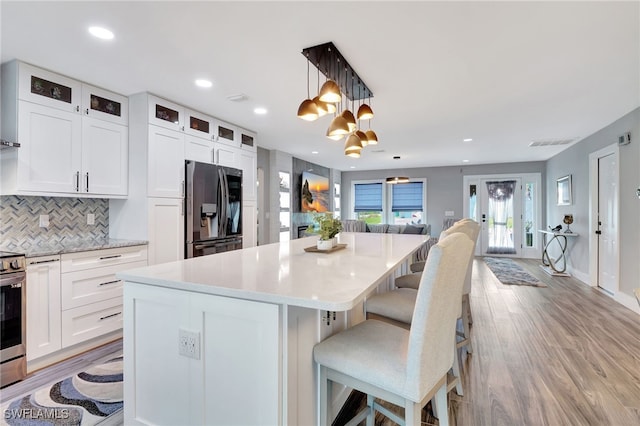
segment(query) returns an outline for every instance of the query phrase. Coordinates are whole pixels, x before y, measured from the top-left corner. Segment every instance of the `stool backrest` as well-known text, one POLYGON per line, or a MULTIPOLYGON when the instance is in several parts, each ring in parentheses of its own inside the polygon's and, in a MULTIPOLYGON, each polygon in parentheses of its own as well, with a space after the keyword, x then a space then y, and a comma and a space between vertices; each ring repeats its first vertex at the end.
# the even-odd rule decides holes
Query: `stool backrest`
POLYGON ((428 257, 418 290, 410 331, 405 386, 406 392, 418 397, 434 387, 437 382, 452 367, 456 323, 461 305, 462 291, 466 268, 469 259, 472 255, 473 243, 467 236, 461 233, 455 233, 444 238, 432 248, 428 257))
POLYGON ((471 290, 471 285, 473 262, 473 253, 475 250, 476 244, 481 227, 477 222, 471 219, 466 218, 458 221, 451 227, 441 233, 439 238, 443 238, 456 232, 461 232, 468 236, 473 241, 473 251, 467 266, 467 273, 465 280, 463 291, 463 294, 469 294, 471 290))

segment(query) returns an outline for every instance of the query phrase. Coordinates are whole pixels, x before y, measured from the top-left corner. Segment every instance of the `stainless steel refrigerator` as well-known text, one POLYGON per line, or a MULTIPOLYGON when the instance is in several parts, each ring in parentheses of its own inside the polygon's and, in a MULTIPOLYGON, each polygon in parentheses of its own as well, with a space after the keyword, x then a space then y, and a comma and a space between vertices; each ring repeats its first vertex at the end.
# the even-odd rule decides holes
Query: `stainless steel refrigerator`
POLYGON ((188 160, 185 163, 185 179, 186 189, 185 212, 185 257, 190 258, 223 252, 242 248, 242 170, 188 160))

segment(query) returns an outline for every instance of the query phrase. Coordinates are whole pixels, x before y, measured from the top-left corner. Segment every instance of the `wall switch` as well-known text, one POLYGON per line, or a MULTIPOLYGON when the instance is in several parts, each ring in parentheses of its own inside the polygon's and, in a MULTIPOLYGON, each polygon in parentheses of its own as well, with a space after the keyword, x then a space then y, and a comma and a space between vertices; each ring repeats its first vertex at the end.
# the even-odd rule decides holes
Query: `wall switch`
POLYGON ((39 215, 39 227, 47 228, 49 225, 49 214, 39 215))
POLYGON ((95 225, 95 215, 91 213, 87 214, 87 225, 95 225))
POLYGON ((454 211, 445 211, 445 217, 453 217, 455 213, 454 211))
POLYGON ((199 360, 200 358, 200 333, 188 331, 183 329, 179 329, 179 337, 178 341, 179 347, 179 354, 186 357, 199 360))

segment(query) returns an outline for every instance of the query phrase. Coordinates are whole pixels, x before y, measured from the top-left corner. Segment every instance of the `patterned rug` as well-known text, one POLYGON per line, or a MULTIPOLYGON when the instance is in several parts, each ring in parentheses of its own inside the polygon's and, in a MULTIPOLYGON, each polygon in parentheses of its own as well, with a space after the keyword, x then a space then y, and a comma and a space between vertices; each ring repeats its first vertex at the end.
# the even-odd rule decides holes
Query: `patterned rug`
POLYGON ((95 425, 123 408, 123 366, 122 355, 99 365, 93 366, 84 371, 29 394, 5 403, 1 408, 2 414, 0 424, 15 426, 67 426, 74 425, 88 426, 95 425))
POLYGON ((524 285, 540 287, 547 287, 547 285, 541 282, 536 278, 525 271, 522 267, 517 264, 510 258, 506 258, 484 257, 483 260, 501 283, 511 285, 524 285))

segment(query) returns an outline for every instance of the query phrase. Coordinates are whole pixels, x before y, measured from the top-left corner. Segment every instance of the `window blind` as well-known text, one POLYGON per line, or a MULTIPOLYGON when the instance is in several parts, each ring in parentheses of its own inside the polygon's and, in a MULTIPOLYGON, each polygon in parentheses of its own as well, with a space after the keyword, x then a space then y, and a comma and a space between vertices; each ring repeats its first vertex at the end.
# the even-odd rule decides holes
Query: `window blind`
POLYGON ((410 182, 403 184, 397 184, 392 187, 392 212, 401 211, 421 211, 423 208, 423 182, 410 182))
POLYGON ((354 210, 355 212, 376 211, 382 211, 382 193, 383 183, 368 183, 366 184, 355 184, 355 195, 354 210))

